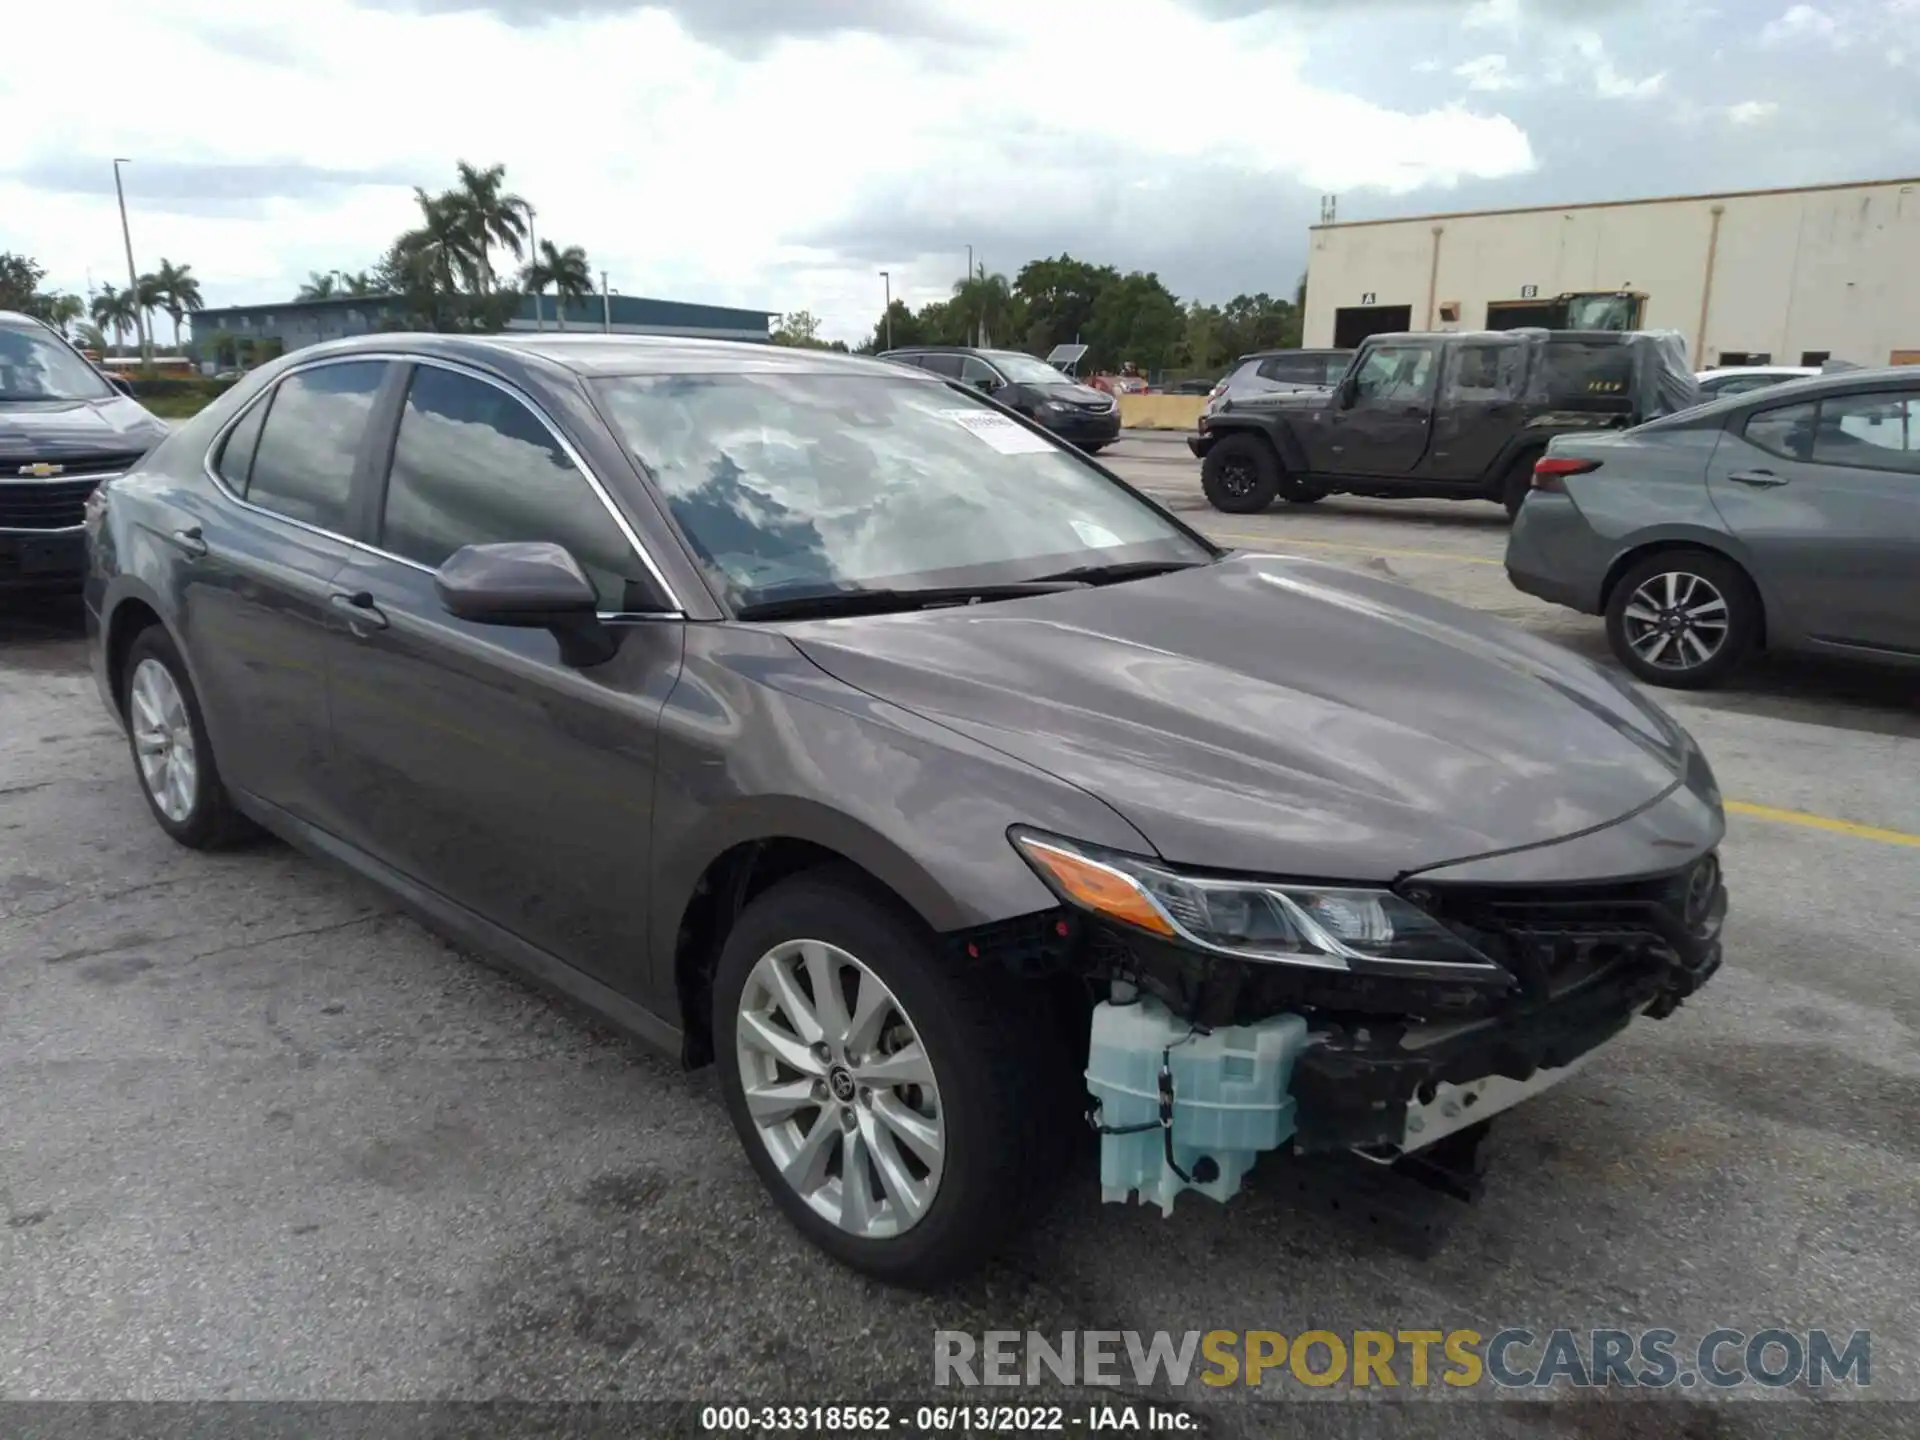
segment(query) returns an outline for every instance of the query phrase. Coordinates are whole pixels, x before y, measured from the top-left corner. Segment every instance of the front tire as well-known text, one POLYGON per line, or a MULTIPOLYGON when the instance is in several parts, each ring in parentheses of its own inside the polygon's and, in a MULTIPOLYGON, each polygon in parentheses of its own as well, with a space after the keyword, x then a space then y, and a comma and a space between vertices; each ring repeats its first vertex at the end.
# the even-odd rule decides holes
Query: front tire
POLYGON ((784 880, 752 901, 727 937, 715 979, 713 1030, 725 1105, 755 1170, 789 1220, 815 1245, 850 1267, 890 1283, 930 1288, 984 1263, 1027 1207, 1045 1105, 1043 1038, 1007 975, 950 953, 910 914, 853 871, 835 867, 784 880))
POLYGON ((156 822, 175 841, 192 849, 211 850, 230 847, 256 834, 255 826, 234 808, 221 778, 197 698, 184 663, 167 632, 155 624, 140 633, 128 648, 122 679, 127 734, 136 776, 156 822))
POLYGON ((1253 514, 1267 510, 1281 492, 1282 469, 1278 456, 1263 437, 1241 432, 1220 438, 1208 451, 1202 466, 1203 493, 1215 510, 1233 514, 1253 514))
POLYGON ((1654 554, 1634 565, 1615 586, 1609 598, 1605 624, 1613 653, 1637 679, 1669 688, 1698 689, 1716 685, 1736 669, 1758 642, 1763 628, 1761 601, 1743 569, 1724 557, 1702 550, 1677 550, 1654 554))

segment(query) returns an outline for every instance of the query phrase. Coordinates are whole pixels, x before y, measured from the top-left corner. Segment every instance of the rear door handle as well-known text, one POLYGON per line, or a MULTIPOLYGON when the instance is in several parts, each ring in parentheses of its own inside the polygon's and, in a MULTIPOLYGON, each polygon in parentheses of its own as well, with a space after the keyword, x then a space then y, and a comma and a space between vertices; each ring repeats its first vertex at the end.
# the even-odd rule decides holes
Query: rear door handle
POLYGON ((1729 481, 1754 488, 1768 488, 1786 485, 1789 481, 1787 477, 1780 476, 1768 470, 1758 470, 1731 473, 1727 477, 1729 481))
POLYGON ((208 547, 205 541, 200 527, 193 526, 172 532, 170 538, 174 544, 192 558, 202 558, 208 554, 208 547))
POLYGON ((369 591, 348 593, 341 592, 330 595, 330 604, 345 615, 349 629, 358 637, 364 638, 374 632, 388 628, 389 618, 375 603, 369 591))

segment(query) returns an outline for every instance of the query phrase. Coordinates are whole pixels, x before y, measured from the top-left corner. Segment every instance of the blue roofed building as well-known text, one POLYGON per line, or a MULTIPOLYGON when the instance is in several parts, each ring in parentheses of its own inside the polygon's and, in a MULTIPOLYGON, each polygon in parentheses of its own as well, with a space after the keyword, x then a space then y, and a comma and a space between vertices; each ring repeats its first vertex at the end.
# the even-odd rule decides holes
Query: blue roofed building
MULTIPOLYGON (((255 305, 204 308, 192 316, 192 351, 203 364, 223 368, 252 364, 323 341, 402 328, 404 313, 400 300, 389 296, 338 296, 315 300, 294 300, 255 305)), ((524 297, 519 315, 509 321, 506 329, 517 332, 542 328, 667 335, 758 342, 769 341, 773 312, 612 294, 573 301, 562 309, 555 295, 541 296, 536 319, 535 297, 524 297)))

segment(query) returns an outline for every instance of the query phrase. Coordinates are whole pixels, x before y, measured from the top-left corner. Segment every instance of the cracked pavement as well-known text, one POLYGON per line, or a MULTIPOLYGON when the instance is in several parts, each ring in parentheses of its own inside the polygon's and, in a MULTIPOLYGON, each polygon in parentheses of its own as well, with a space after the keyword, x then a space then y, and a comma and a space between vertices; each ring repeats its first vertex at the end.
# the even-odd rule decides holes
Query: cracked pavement
MULTIPOLYGON (((742 1398, 818 1402, 929 1392, 934 1330, 1671 1327, 1694 1337, 1716 1326, 1871 1328, 1876 1395, 1920 1399, 1912 1302, 1920 1281, 1920 852, 1736 815, 1725 852, 1734 905, 1727 968, 1671 1021, 1638 1025, 1607 1059, 1495 1125, 1487 1196, 1450 1212, 1450 1238, 1432 1259, 1414 1260, 1354 1220, 1302 1207, 1285 1166, 1266 1165, 1228 1208, 1186 1197, 1173 1214, 1097 1203, 1091 1150, 1062 1158, 1073 1178, 1058 1206, 999 1263, 945 1296, 894 1293, 848 1274, 798 1242, 759 1190, 705 1074, 688 1075, 626 1036, 453 950, 362 883, 275 843, 211 858, 173 847, 146 815, 124 747, 87 674, 75 607, 10 605, 0 616, 0 1275, 0 1398, 742 1398)), ((1671 704, 1707 747, 1729 796, 1920 832, 1920 721, 1912 676, 1767 664, 1726 693, 1671 704)), ((1164 441, 1129 439, 1110 460, 1209 530, 1389 573, 1599 654, 1598 623, 1540 606, 1506 588, 1492 507, 1326 502, 1311 513, 1225 518, 1198 507, 1193 464, 1164 441)))

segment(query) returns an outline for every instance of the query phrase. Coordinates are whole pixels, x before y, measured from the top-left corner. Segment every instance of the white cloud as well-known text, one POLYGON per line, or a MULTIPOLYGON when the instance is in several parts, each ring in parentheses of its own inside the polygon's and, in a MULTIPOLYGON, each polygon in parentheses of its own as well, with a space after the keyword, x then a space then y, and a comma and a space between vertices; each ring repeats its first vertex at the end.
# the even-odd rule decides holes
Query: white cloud
POLYGON ((1776 103, 1768 101, 1743 101, 1727 107, 1725 114, 1730 121, 1737 125, 1751 125, 1768 119, 1777 114, 1779 107, 1776 103))
POLYGON ((1523 19, 1520 0, 1474 0, 1461 20, 1463 28, 1470 30, 1500 30, 1510 33, 1518 33, 1523 19))
POLYGON ((1468 90, 1490 92, 1510 91, 1524 88, 1524 82, 1510 72, 1507 56, 1501 54, 1487 54, 1461 63, 1452 70, 1453 74, 1468 81, 1468 90))
POLYGON ((1802 40, 1817 40, 1836 45, 1846 44, 1846 37, 1842 25, 1834 15, 1808 4, 1796 4, 1763 27, 1760 36, 1762 44, 1780 44, 1802 40))
POLYGON ((1591 83, 1594 95, 1604 99, 1645 100, 1658 95, 1664 88, 1666 76, 1664 71, 1636 79, 1621 74, 1609 55, 1602 39, 1596 32, 1584 31, 1573 34, 1572 50, 1591 83))
MULTIPOLYGON (((518 29, 485 14, 390 12, 329 0, 276 8, 270 27, 246 0, 74 0, 24 13, 9 32, 21 54, 59 54, 87 35, 89 74, 174 77, 113 103, 75 104, 70 69, 9 66, 0 195, 9 248, 35 253, 66 288, 124 276, 108 159, 124 154, 136 259, 190 261, 211 304, 284 298, 310 269, 364 268, 414 216, 409 184, 448 185, 456 159, 507 164, 509 185, 536 204, 541 237, 582 246, 622 292, 816 311, 834 335, 856 339, 879 311, 878 267, 893 270, 895 293, 914 303, 944 292, 964 264, 962 243, 1014 220, 1045 222, 1065 238, 1087 221, 1090 194, 1126 193, 1126 182, 1216 166, 1225 184, 1396 192, 1526 172, 1535 162, 1527 135, 1509 119, 1450 108, 1420 113, 1355 98, 1304 66, 1304 49, 1283 26, 1244 32, 1220 47, 1206 20, 1169 0, 1133 0, 1124 26, 1071 7, 985 0, 950 5, 980 38, 938 47, 855 32, 775 39, 746 57, 695 38, 662 11, 574 5, 573 17, 518 29), (869 224, 876 197, 951 224, 955 256, 879 255, 857 265, 805 242, 869 224), (192 166, 278 166, 390 178, 393 183, 290 186, 281 199, 195 203, 179 194, 192 166), (1150 97, 1154 124, 1102 97, 1150 97), (1061 55, 1099 84, 1062 86, 1061 55), (1202 53, 1206 65, 1167 62, 1202 53)), ((1128 224, 1183 233, 1194 217, 1170 213, 1141 190, 1128 224)), ((1030 257, 1007 254, 987 259, 1008 268, 1030 257)))

